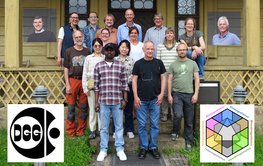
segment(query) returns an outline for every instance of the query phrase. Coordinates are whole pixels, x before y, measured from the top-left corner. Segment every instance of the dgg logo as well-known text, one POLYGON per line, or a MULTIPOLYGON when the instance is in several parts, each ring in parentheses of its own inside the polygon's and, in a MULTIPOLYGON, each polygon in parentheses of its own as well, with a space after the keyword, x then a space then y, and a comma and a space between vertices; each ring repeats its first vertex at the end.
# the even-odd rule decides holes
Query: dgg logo
POLYGON ((8 162, 59 162, 63 162, 64 158, 64 134, 63 130, 64 126, 64 110, 63 105, 59 105, 55 104, 51 105, 47 104, 19 105, 15 104, 13 105, 8 105, 8 127, 9 131, 8 136, 8 162))

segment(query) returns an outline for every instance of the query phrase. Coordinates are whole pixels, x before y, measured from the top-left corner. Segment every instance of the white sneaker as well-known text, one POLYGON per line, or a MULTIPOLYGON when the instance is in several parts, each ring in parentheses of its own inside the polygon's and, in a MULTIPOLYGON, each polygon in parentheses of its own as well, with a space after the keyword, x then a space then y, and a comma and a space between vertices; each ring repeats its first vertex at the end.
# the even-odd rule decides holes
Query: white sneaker
POLYGON ((127 159, 127 157, 123 150, 122 150, 118 152, 117 153, 118 158, 119 156, 120 161, 126 161, 127 159))
POLYGON ((127 132, 128 139, 129 137, 130 139, 135 137, 133 132, 127 132))
POLYGON ((115 139, 115 132, 114 132, 112 137, 115 139))
POLYGON ((99 155, 97 157, 97 161, 104 161, 104 160, 107 155, 107 153, 103 151, 100 151, 99 155))

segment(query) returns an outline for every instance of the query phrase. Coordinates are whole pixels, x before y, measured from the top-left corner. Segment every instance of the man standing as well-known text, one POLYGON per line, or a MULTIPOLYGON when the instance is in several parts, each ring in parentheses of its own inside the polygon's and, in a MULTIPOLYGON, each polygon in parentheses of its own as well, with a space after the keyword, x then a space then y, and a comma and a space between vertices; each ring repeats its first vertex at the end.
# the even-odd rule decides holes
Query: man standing
POLYGON ((155 51, 154 54, 155 59, 157 55, 157 48, 158 44, 162 44, 164 42, 165 36, 165 32, 167 28, 168 27, 163 26, 163 17, 160 13, 156 13, 154 16, 153 20, 155 25, 147 30, 145 36, 144 41, 148 41, 149 40, 153 42, 154 44, 155 51))
POLYGON ((199 68, 195 62, 187 58, 187 52, 188 48, 186 44, 180 43, 177 47, 178 57, 177 61, 173 62, 170 66, 168 72, 168 100, 171 105, 172 103, 174 117, 173 121, 172 140, 177 140, 180 128, 181 118, 184 117, 184 130, 185 146, 186 150, 191 151, 192 147, 193 139, 193 131, 194 109, 194 103, 196 103, 198 99, 199 85, 199 81, 200 81, 198 72, 199 68), (193 76, 194 78, 194 84, 195 88, 193 88, 193 76))
POLYGON ((65 53, 64 68, 64 74, 66 86, 66 99, 68 106, 68 111, 66 123, 66 132, 68 136, 82 136, 84 135, 84 131, 86 127, 86 122, 88 106, 87 102, 87 98, 84 92, 83 93, 82 82, 82 77, 83 67, 85 59, 86 56, 90 54, 90 51, 86 48, 83 47, 83 35, 81 31, 78 30, 73 33, 74 42, 75 44, 74 46, 67 49, 65 53), (79 106, 79 110, 80 112, 78 115, 78 127, 76 127, 75 120, 75 107, 78 102, 79 106), (77 99, 79 100, 77 103, 77 99))
POLYGON ((90 49, 91 53, 92 51, 92 42, 95 37, 96 32, 100 29, 98 25, 97 26, 98 18, 97 13, 95 12, 91 12, 90 11, 88 20, 90 24, 86 26, 83 30, 84 38, 84 45, 85 47, 90 49))
POLYGON ((42 27, 44 26, 43 18, 39 16, 36 16, 33 21, 34 31, 34 33, 30 34, 28 38, 27 42, 56 42, 56 38, 53 32, 46 30, 42 27))
POLYGON ((118 28, 117 37, 118 43, 119 43, 123 40, 125 39, 129 41, 130 41, 129 36, 129 28, 135 26, 136 26, 139 31, 138 40, 138 41, 142 41, 142 29, 140 25, 135 23, 134 22, 134 17, 135 17, 134 13, 132 9, 127 9, 125 12, 125 16, 126 22, 119 26, 118 28))
POLYGON ((76 12, 72 12, 69 19, 69 24, 60 28, 59 31, 58 38, 57 55, 57 64, 60 65, 58 66, 63 65, 64 56, 66 49, 74 46, 74 41, 72 35, 74 31, 79 30, 78 24, 79 20, 78 14, 76 12))
POLYGON ((160 105, 163 99, 164 92, 165 86, 165 73, 166 71, 163 62, 153 57, 154 49, 154 44, 150 41, 146 41, 144 44, 143 49, 145 56, 141 59, 137 61, 134 66, 132 74, 133 74, 132 82, 132 86, 134 95, 134 104, 136 109, 138 124, 138 132, 140 143, 140 151, 138 155, 139 159, 145 159, 147 150, 149 149, 154 158, 159 159, 160 155, 157 148, 157 140, 159 132, 159 125, 158 127, 160 112, 160 105), (150 142, 148 142, 147 127, 148 111, 150 115, 150 142))
MULTIPOLYGON (((113 27, 115 20, 115 18, 113 14, 110 13, 106 15, 104 19, 105 27, 106 28, 110 31, 109 43, 113 43, 117 44, 117 29, 113 27)), ((102 36, 101 32, 103 28, 102 28, 96 32, 96 38, 101 38, 102 36)))
POLYGON ((121 161, 127 160, 127 156, 124 152, 123 125, 123 110, 126 106, 127 102, 127 91, 129 91, 128 82, 128 77, 125 68, 120 61, 114 59, 115 55, 115 44, 109 43, 104 46, 105 52, 105 60, 100 62, 96 64, 94 71, 94 77, 95 105, 96 111, 100 111, 101 128, 100 131, 100 152, 97 157, 97 161, 103 161, 107 155, 108 148, 109 134, 108 130, 109 130, 110 117, 111 113, 114 121, 115 131, 115 144, 117 155, 121 161))

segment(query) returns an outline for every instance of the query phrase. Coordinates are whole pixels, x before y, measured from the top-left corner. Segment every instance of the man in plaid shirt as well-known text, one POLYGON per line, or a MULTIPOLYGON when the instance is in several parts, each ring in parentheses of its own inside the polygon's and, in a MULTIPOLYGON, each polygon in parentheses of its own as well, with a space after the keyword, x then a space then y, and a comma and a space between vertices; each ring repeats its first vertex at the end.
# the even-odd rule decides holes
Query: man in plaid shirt
POLYGON ((100 119, 101 123, 100 138, 101 136, 100 145, 100 152, 97 158, 97 161, 103 161, 107 155, 109 135, 108 129, 109 129, 110 118, 111 112, 114 121, 115 129, 115 144, 117 155, 121 161, 127 160, 127 156, 124 152, 123 125, 123 110, 127 103, 127 91, 129 91, 128 82, 128 76, 125 70, 125 68, 120 61, 114 59, 116 46, 112 43, 107 43, 104 48, 105 52, 105 60, 100 62, 96 64, 94 71, 94 80, 95 102, 95 110, 100 112, 100 119))

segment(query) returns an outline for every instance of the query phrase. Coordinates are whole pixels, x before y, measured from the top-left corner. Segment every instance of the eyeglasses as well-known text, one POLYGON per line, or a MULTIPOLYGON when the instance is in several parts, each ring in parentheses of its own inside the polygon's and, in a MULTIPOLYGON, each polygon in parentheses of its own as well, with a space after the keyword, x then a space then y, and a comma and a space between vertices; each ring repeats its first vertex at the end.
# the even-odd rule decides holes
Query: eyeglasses
POLYGON ((91 16, 88 18, 95 19, 98 17, 96 16, 91 16))
POLYGON ((101 48, 103 46, 99 45, 96 45, 95 43, 94 47, 97 48, 101 48))
POLYGON ((70 17, 73 19, 79 19, 79 17, 70 17))
POLYGON ((179 49, 176 51, 187 51, 187 49, 179 49))
POLYGON ((109 35, 109 33, 100 33, 103 35, 109 35))

